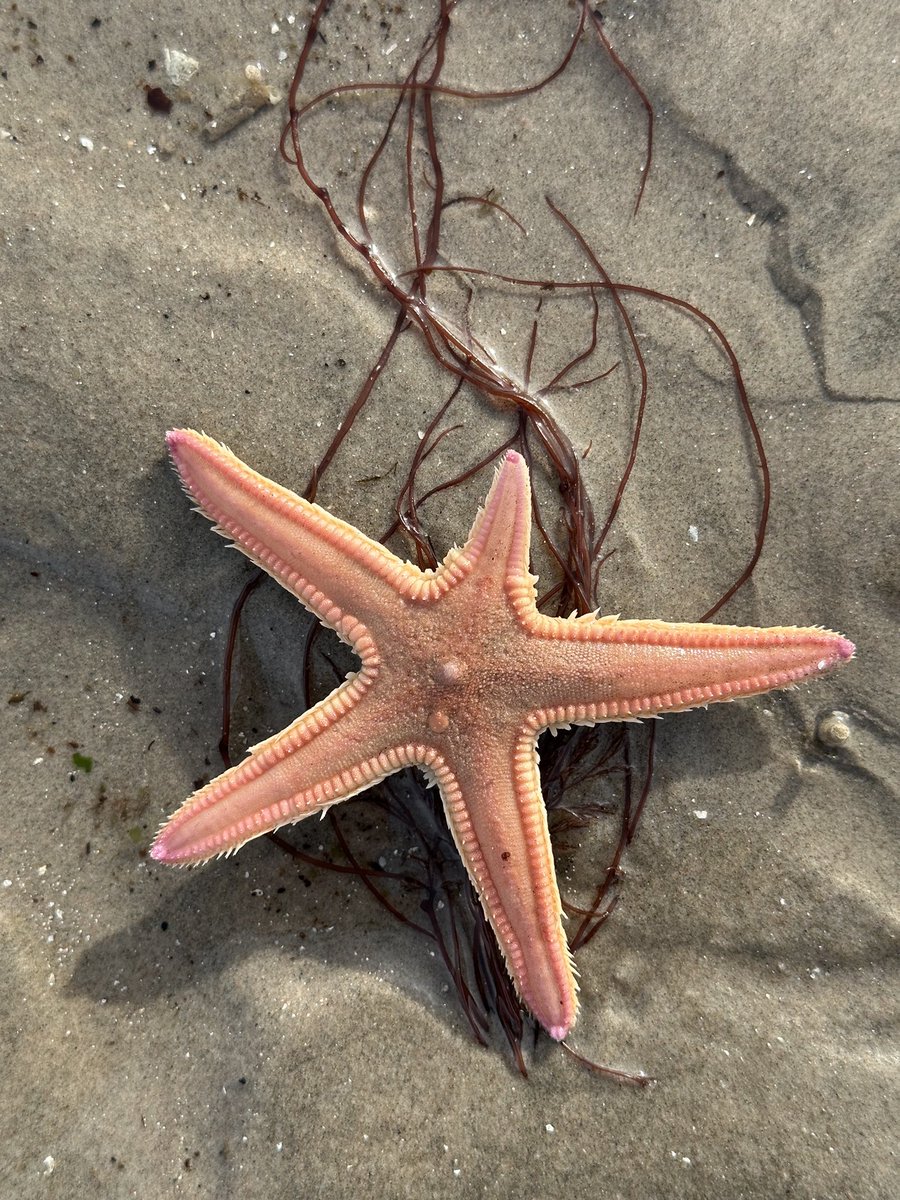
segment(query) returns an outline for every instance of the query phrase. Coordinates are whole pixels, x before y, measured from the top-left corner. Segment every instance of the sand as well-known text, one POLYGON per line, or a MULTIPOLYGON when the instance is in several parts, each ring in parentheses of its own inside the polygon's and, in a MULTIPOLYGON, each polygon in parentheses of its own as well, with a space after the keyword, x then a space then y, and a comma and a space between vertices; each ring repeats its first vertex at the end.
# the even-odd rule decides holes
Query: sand
MULTIPOLYGON (((499 1197, 885 1197, 895 1194, 896 1049, 890 1020, 895 964, 897 357, 896 61, 890 3, 604 5, 606 28, 657 108, 655 164, 638 221, 629 219, 642 153, 641 109, 598 53, 585 45, 565 82, 532 104, 447 116, 442 129, 455 195, 493 192, 530 230, 522 240, 498 212, 447 211, 454 255, 573 275, 587 267, 543 205, 548 191, 578 222, 614 277, 681 295, 716 317, 737 350, 770 458, 773 498, 767 545, 753 579, 719 618, 743 623, 827 623, 859 644, 856 662, 799 691, 663 720, 653 790, 616 916, 580 958, 583 1011, 572 1045, 593 1058, 656 1076, 654 1088, 634 1091, 591 1076, 545 1039, 528 1048, 529 1079, 518 1076, 500 1038, 478 1048, 427 945, 381 912, 353 880, 297 867, 265 839, 200 872, 159 869, 145 854, 155 828, 200 777, 216 772, 222 644, 229 610, 248 568, 191 513, 162 452, 166 427, 201 427, 280 482, 300 488, 389 331, 394 311, 337 240, 321 209, 275 152, 285 106, 267 103, 218 141, 203 131, 258 95, 243 68, 260 62, 265 86, 285 90, 307 16, 247 4, 141 5, 7 7, 0 18, 0 304, 2 308, 2 777, 0 1026, 6 1058, 0 1108, 0 1196, 499 1197), (848 743, 830 751, 815 737, 818 720, 847 713, 848 743), (178 87, 164 73, 165 48, 197 59, 198 72, 178 87), (144 85, 172 94, 170 114, 151 111, 144 85)), ((698 617, 748 555, 760 492, 723 363, 700 328, 648 303, 634 305, 653 379, 640 461, 611 538, 617 552, 602 576, 604 608, 632 616, 698 617)), ((411 336, 321 486, 321 502, 378 536, 400 477, 370 478, 408 458, 447 387, 411 336)), ((562 48, 575 16, 567 3, 459 6, 454 78, 466 86, 521 83, 562 48)), ((255 599, 243 643, 238 724, 248 742, 296 716, 302 614, 272 586, 255 599)), ((320 51, 321 86, 386 71, 423 35, 425 6, 335 12, 320 51)), ((598 513, 605 513, 624 463, 634 403, 624 389, 557 397, 554 411, 580 450, 598 513)), ((494 445, 507 417, 469 398, 460 430, 429 461, 432 482, 494 445)), ((427 513, 440 552, 465 535, 488 478, 484 474, 427 513)), ((519 370, 527 324, 506 325, 502 300, 480 287, 477 320, 519 370)), ((326 151, 351 172, 366 148, 362 106, 326 151)), ((564 361, 574 333, 548 309, 543 362, 564 361)), ((590 889, 589 843, 567 888, 590 889)))

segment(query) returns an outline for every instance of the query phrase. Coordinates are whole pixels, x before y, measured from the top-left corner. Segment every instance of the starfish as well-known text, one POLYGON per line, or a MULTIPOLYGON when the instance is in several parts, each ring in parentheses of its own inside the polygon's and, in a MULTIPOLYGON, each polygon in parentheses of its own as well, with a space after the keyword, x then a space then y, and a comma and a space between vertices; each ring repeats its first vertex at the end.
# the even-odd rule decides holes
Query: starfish
POLYGON ((354 649, 362 666, 323 700, 188 799, 163 826, 150 851, 155 860, 176 865, 195 864, 238 848, 251 838, 326 809, 406 767, 416 766, 439 788, 449 828, 505 959, 521 1000, 555 1040, 564 1039, 577 1017, 577 987, 565 932, 538 769, 537 740, 544 729, 654 716, 786 687, 848 659, 855 647, 841 635, 816 627, 757 628, 584 616, 556 619, 539 613, 529 561, 531 515, 529 474, 522 456, 508 451, 464 546, 452 549, 437 570, 420 570, 344 521, 258 474, 209 436, 177 429, 166 436, 171 457, 188 493, 222 533, 354 649))

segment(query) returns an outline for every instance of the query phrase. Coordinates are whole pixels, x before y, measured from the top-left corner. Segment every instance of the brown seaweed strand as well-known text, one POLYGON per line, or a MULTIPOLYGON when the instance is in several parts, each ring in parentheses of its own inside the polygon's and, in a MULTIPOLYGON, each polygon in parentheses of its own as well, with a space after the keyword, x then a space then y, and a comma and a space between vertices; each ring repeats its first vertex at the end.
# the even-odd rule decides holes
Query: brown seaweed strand
POLYGON ((638 405, 627 463, 620 479, 616 493, 601 532, 593 544, 590 558, 595 559, 600 553, 620 508, 636 460, 646 407, 648 391, 648 375, 645 360, 637 339, 631 318, 617 290, 593 249, 571 219, 559 209, 550 197, 545 197, 547 204, 555 216, 570 232, 596 269, 603 283, 612 298, 626 332, 633 351, 640 376, 640 387, 638 405))
POLYGON ((588 0, 583 0, 585 11, 589 16, 596 33, 614 66, 624 77, 639 99, 645 110, 647 127, 645 160, 641 168, 640 179, 633 210, 632 217, 637 217, 651 169, 653 154, 654 122, 654 110, 648 96, 635 77, 616 51, 602 27, 602 20, 599 10, 590 8, 588 0))

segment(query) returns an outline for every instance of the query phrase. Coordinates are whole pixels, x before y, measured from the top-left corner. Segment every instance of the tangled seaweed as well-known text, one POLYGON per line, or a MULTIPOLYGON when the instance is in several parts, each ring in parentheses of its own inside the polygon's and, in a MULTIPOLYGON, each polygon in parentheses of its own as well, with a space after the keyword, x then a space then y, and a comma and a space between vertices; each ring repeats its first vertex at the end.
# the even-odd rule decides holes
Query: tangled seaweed
MULTIPOLYGON (((403 535, 421 569, 438 565, 421 508, 432 496, 465 483, 512 446, 551 475, 559 497, 553 513, 534 500, 534 520, 545 548, 558 568, 559 581, 539 599, 542 609, 560 616, 597 610, 599 573, 613 551, 606 546, 637 461, 649 390, 648 370, 630 305, 635 298, 668 307, 699 323, 717 345, 727 365, 760 473, 760 501, 754 543, 744 568, 701 619, 710 619, 749 577, 761 552, 769 507, 770 483, 763 447, 735 354, 719 325, 692 303, 645 286, 612 279, 574 220, 550 195, 544 197, 548 213, 590 265, 587 279, 532 275, 457 260, 446 226, 455 209, 490 216, 509 238, 525 238, 526 226, 490 189, 479 195, 454 190, 454 175, 444 148, 448 127, 461 111, 493 106, 507 114, 560 79, 578 58, 598 72, 610 63, 645 123, 643 163, 637 164, 632 216, 638 216, 651 168, 655 114, 648 98, 607 37, 600 12, 581 2, 561 56, 549 70, 518 87, 472 88, 453 82, 457 0, 441 0, 425 33, 397 76, 350 78, 310 92, 309 75, 329 67, 330 27, 340 6, 320 0, 310 19, 289 93, 289 113, 280 152, 323 208, 339 237, 396 308, 393 326, 312 473, 305 494, 311 500, 388 367, 402 338, 413 338, 447 376, 447 393, 414 445, 395 502, 396 517, 382 539, 403 535), (584 454, 578 454, 555 415, 564 400, 623 375, 633 390, 633 418, 625 461, 615 494, 601 523, 596 519, 583 477, 584 454), (454 412, 464 392, 506 413, 507 435, 465 470, 422 491, 419 473, 440 445, 461 431, 454 412), (492 288, 531 311, 521 369, 514 371, 489 347, 494 335, 476 332, 479 288, 492 288), (564 362, 538 372, 540 334, 550 303, 577 304, 580 318, 567 317, 568 327, 584 331, 564 362), (323 173, 312 163, 321 147, 339 145, 356 169, 323 173), (362 139, 346 110, 363 105, 372 149, 364 156, 355 149, 362 139), (610 346, 625 353, 610 362, 610 346)), ((519 1003, 498 948, 450 837, 438 794, 413 770, 389 778, 357 800, 405 831, 407 850, 397 871, 360 860, 340 808, 328 811, 336 853, 330 859, 311 854, 279 832, 269 838, 298 861, 356 877, 391 915, 429 940, 446 965, 473 1036, 485 1046, 496 1018, 523 1075, 527 1073, 523 1046, 538 1036, 536 1024, 519 1003)), ((604 725, 561 732, 541 742, 541 780, 556 848, 602 818, 613 828, 609 860, 586 903, 564 901, 573 952, 588 944, 615 910, 624 873, 623 855, 636 833, 650 790, 654 751, 653 726, 604 725)), ((263 577, 259 571, 248 582, 235 605, 226 649, 220 753, 228 766, 233 655, 242 610, 263 577)), ((592 1063, 565 1046, 583 1064, 620 1081, 644 1084, 648 1078, 592 1063)), ((304 684, 309 705, 310 665, 323 630, 316 624, 306 642, 304 684)))

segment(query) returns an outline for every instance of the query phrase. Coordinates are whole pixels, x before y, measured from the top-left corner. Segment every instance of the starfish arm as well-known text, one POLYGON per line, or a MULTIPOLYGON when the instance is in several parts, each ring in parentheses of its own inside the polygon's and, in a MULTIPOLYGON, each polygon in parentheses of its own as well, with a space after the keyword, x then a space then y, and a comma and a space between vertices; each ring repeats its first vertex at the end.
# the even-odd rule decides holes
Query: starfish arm
POLYGON ((496 473, 483 507, 479 511, 464 546, 450 555, 445 563, 458 561, 469 570, 492 575, 499 568, 505 578, 533 578, 528 573, 531 519, 529 474, 525 460, 516 452, 508 451, 496 473))
POLYGON ((561 621, 538 616, 540 636, 531 656, 539 672, 534 685, 542 725, 636 718, 677 711, 787 687, 852 658, 854 645, 841 635, 821 628, 783 627, 763 628, 602 618, 561 621))
POLYGON ((440 788, 447 820, 465 866, 498 942, 521 1000, 556 1040, 566 1037, 577 1016, 577 999, 573 965, 561 919, 561 906, 537 764, 536 729, 530 725, 507 737, 495 736, 428 767, 440 788))
POLYGON ((334 629, 366 659, 357 642, 363 632, 354 614, 364 595, 368 619, 377 626, 379 616, 388 623, 397 602, 397 592, 416 588, 424 574, 339 518, 252 470, 222 445, 196 431, 179 429, 168 432, 167 441, 172 460, 188 493, 196 500, 199 510, 216 523, 216 531, 229 538, 248 557, 290 591, 325 624, 334 629))
POLYGON ((320 811, 367 788, 411 761, 386 745, 384 730, 390 708, 365 688, 359 675, 351 678, 280 733, 255 746, 246 758, 193 794, 165 823, 149 852, 155 860, 176 865, 195 864, 238 848, 250 839, 320 811))

